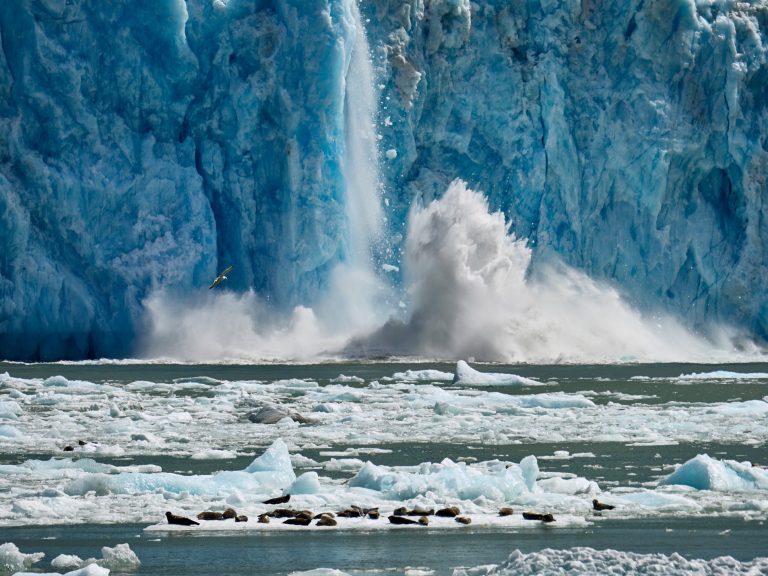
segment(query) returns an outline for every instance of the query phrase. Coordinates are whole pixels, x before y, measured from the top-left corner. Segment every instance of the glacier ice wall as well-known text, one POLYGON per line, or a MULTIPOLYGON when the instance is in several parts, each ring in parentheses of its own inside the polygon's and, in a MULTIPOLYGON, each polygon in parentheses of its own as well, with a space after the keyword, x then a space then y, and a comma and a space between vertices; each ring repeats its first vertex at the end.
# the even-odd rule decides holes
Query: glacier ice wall
POLYGON ((768 146, 766 41, 768 9, 766 2, 643 0, 613 2, 487 1, 378 2, 378 18, 387 55, 390 101, 382 148, 396 148, 399 154, 383 164, 387 178, 403 187, 401 212, 414 196, 427 200, 442 193, 456 175, 487 195, 493 208, 501 208, 513 223, 513 231, 533 245, 535 262, 559 259, 599 280, 611 280, 636 306, 675 311, 699 329, 716 322, 737 325, 764 339, 768 334, 768 300, 760 279, 765 277, 768 240, 764 204, 768 146))
MULTIPOLYGON (((44 359, 130 355, 142 327, 143 301, 157 289, 184 294, 205 287, 218 269, 236 263, 228 288, 254 291, 278 307, 311 302, 321 295, 335 266, 350 256, 349 188, 344 163, 347 153, 347 86, 357 25, 353 0, 113 0, 21 0, 0 3, 0 358, 44 359)), ((506 213, 518 238, 528 238, 535 263, 556 259, 613 283, 637 306, 675 311, 695 327, 723 321, 768 338, 768 294, 764 285, 768 237, 762 200, 768 164, 766 35, 768 7, 764 1, 682 0, 566 1, 364 0, 360 3, 378 76, 381 174, 387 202, 388 242, 398 253, 410 205, 440 196, 454 178, 461 177, 506 213)))

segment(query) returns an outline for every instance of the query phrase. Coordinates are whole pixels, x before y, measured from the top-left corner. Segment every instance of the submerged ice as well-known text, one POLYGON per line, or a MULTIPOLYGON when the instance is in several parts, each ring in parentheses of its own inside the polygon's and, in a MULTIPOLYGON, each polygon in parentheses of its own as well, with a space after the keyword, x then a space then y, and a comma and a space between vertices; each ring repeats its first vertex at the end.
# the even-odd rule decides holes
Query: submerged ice
MULTIPOLYGON (((396 352, 459 357, 557 359, 554 348, 570 359, 655 357, 668 351, 653 326, 670 335, 668 320, 640 323, 616 295, 645 311, 673 314, 702 330, 719 323, 759 339, 768 335, 765 245, 765 48, 762 3, 626 1, 598 8, 584 2, 532 3, 364 0, 286 0, 259 3, 161 0, 147 3, 5 2, 0 8, 0 130, 5 136, 0 146, 0 356, 20 360, 142 355, 184 358, 294 358, 304 345, 321 340, 312 355, 338 350, 339 337, 387 320, 389 311, 411 306, 399 319, 415 332, 396 352), (441 236, 425 218, 438 215, 432 200, 447 195, 458 177, 483 194, 492 212, 500 209, 516 240, 474 227, 464 231, 475 244, 462 244, 461 236, 441 236), (201 294, 218 270, 235 265, 225 288, 235 294, 201 294), (479 281, 488 287, 486 305, 503 301, 498 319, 477 302, 479 281), (484 260, 483 250, 500 241, 508 261, 484 260), (618 325, 638 328, 630 350, 618 325), (538 316, 543 308, 561 310, 565 317, 538 316), (463 261, 473 275, 457 273, 463 261), (597 309, 600 322, 585 322, 597 309)), ((674 351, 679 356, 699 350, 689 338, 676 331, 674 351)))

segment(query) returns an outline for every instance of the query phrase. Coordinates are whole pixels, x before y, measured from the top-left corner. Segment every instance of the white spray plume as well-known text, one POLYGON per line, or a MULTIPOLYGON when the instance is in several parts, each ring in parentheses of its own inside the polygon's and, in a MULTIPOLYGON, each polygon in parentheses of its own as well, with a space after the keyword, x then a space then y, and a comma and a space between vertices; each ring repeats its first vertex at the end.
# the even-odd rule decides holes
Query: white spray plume
POLYGON ((734 358, 734 350, 719 350, 709 342, 694 336, 671 318, 645 318, 626 304, 614 289, 564 265, 544 267, 532 278, 526 276, 532 258, 530 247, 510 233, 502 212, 490 213, 485 196, 467 188, 464 182, 454 180, 442 198, 410 213, 405 258, 406 282, 410 296, 410 319, 404 323, 393 319, 371 336, 353 341, 349 348, 353 352, 372 355, 411 355, 447 359, 474 358, 478 360, 516 362, 531 362, 712 361, 716 356, 734 358))

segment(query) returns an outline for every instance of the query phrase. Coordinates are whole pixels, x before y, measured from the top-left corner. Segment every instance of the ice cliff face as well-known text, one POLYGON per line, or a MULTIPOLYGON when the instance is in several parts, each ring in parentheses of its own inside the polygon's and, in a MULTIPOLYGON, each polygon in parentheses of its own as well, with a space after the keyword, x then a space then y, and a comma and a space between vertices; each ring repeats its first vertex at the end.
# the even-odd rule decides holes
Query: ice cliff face
MULTIPOLYGON (((348 259, 355 226, 347 206, 358 191, 349 182, 350 84, 360 79, 353 55, 361 24, 353 0, 158 0, 148 1, 24 0, 0 5, 0 357, 17 359, 131 355, 142 321, 142 301, 155 289, 185 293, 205 287, 219 269, 234 262, 229 288, 252 288, 278 306, 309 303, 323 291, 333 266, 348 259)), ((360 3, 380 87, 379 142, 390 246, 398 252, 410 203, 440 196, 455 177, 462 177, 508 215, 516 235, 530 239, 535 264, 557 257, 597 278, 611 280, 640 307, 673 309, 694 325, 726 321, 768 338, 768 292, 764 284, 768 238, 763 202, 768 161, 766 32, 768 5, 763 2, 629 0, 617 3, 527 1, 367 0, 360 3)))

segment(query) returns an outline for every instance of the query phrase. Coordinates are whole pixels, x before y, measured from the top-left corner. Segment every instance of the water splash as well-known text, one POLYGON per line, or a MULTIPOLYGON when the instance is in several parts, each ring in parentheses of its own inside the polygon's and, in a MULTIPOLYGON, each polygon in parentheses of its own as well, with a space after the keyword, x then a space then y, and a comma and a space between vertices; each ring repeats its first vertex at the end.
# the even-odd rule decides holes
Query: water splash
POLYGON ((563 265, 542 267, 535 275, 528 276, 532 253, 525 241, 510 235, 503 213, 491 213, 484 195, 468 189, 462 181, 454 181, 442 198, 422 208, 415 208, 410 215, 405 257, 406 281, 410 298, 410 315, 407 321, 392 320, 369 337, 356 339, 347 349, 353 353, 368 355, 402 355, 454 359, 473 357, 478 360, 518 362, 712 361, 719 356, 734 359, 734 349, 722 349, 691 334, 671 318, 645 318, 626 304, 615 290, 563 265))

